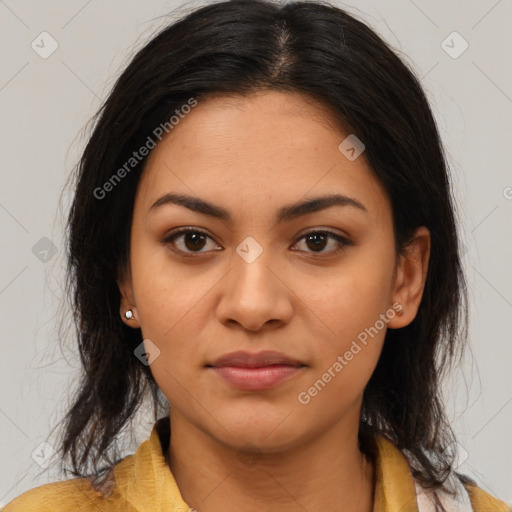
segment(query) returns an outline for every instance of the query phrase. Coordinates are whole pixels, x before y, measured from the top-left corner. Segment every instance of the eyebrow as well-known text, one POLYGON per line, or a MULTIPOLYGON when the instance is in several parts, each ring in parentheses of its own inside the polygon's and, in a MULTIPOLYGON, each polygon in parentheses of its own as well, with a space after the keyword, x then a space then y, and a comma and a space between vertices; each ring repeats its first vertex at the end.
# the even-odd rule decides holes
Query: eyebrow
MULTIPOLYGON (((276 222, 290 221, 290 220, 335 206, 347 206, 355 208, 363 212, 368 213, 368 211, 362 203, 354 198, 338 194, 333 194, 316 197, 303 202, 294 203, 281 207, 276 214, 276 222)), ((161 197, 150 207, 149 212, 154 211, 163 206, 169 204, 173 204, 185 207, 195 212, 228 222, 232 222, 232 216, 229 211, 219 206, 205 200, 195 197, 182 194, 168 193, 161 197)))

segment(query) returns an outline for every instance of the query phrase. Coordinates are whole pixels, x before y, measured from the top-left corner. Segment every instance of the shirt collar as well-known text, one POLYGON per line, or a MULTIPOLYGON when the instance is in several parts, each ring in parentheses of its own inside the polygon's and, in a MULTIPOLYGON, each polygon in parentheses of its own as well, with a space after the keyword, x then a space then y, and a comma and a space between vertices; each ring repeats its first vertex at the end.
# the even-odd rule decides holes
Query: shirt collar
POLYGON ((169 444, 170 434, 169 415, 157 421, 153 428, 149 439, 140 444, 135 454, 127 457, 114 468, 114 475, 118 490, 125 500, 129 503, 139 512, 188 512, 190 508, 183 499, 176 482, 165 461, 164 454, 169 444))
POLYGON ((377 434, 376 439, 378 449, 377 453, 376 470, 376 481, 374 503, 374 512, 391 512, 395 511, 406 512, 418 512, 415 484, 408 461, 398 448, 389 440, 383 436, 377 434))
MULTIPOLYGON (((170 438, 170 430, 169 415, 155 422, 149 439, 140 444, 135 454, 124 459, 114 467, 114 475, 118 490, 125 500, 140 512, 186 512, 191 509, 183 499, 174 478, 165 461, 164 454, 167 450, 170 438)), ((377 435, 376 481, 373 512, 390 512, 398 510, 402 512, 418 512, 414 480, 407 459, 391 441, 381 435, 377 435)))

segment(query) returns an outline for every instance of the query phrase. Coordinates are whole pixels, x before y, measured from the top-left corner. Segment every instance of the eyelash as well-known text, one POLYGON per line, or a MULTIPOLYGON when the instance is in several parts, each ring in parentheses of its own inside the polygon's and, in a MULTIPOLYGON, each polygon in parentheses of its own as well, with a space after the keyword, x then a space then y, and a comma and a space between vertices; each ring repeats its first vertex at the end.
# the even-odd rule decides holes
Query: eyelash
MULTIPOLYGON (((318 252, 318 253, 306 251, 297 251, 300 252, 307 252, 310 254, 318 255, 318 257, 322 257, 331 256, 338 253, 347 247, 353 245, 353 242, 338 234, 325 230, 313 230, 302 235, 297 241, 298 242, 309 236, 317 234, 322 234, 334 239, 340 244, 336 249, 326 253, 318 252)), ((212 239, 207 233, 198 229, 190 227, 182 228, 164 237, 161 241, 162 244, 167 245, 171 243, 180 236, 188 233, 192 233, 202 235, 212 239)), ((185 257, 197 257, 204 253, 202 252, 191 252, 187 253, 173 247, 172 250, 185 257)))

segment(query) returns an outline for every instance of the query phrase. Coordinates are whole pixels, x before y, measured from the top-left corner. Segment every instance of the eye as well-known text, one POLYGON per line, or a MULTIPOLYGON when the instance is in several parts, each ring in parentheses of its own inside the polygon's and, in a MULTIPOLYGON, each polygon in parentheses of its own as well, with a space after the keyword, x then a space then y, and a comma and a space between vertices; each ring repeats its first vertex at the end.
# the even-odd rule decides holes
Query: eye
MULTIPOLYGON (((183 253, 186 255, 195 253, 208 252, 206 251, 201 251, 207 244, 207 240, 213 240, 207 233, 194 228, 182 228, 164 237, 161 241, 164 245, 171 244, 172 251, 183 253)), ((214 244, 214 249, 219 250, 218 246, 214 244)))
POLYGON ((351 241, 344 237, 335 233, 328 231, 312 231, 302 236, 298 241, 304 240, 307 246, 313 249, 312 253, 317 253, 331 255, 343 250, 347 246, 354 245, 351 241), (334 240, 331 246, 334 246, 334 249, 325 251, 323 250, 328 244, 329 239, 334 240))
MULTIPOLYGON (((186 227, 175 231, 162 239, 161 243, 165 245, 171 245, 171 249, 184 255, 190 255, 208 252, 208 250, 204 251, 202 249, 207 246, 208 240, 214 241, 207 233, 192 227, 186 227)), ((354 245, 351 241, 341 235, 328 231, 318 230, 316 231, 311 231, 299 238, 299 241, 304 240, 307 247, 312 248, 312 253, 316 253, 324 255, 332 255, 342 250, 347 246, 354 245), (330 245, 335 247, 331 250, 324 250, 330 240, 335 241, 330 245)), ((213 250, 222 250, 219 246, 213 243, 213 250)))

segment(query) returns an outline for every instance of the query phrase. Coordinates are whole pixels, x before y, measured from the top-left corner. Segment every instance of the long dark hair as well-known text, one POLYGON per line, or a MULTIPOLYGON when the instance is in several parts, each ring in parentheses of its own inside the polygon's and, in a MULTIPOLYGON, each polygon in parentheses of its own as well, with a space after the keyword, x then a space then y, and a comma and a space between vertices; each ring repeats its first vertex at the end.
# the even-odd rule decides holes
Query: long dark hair
POLYGON ((387 331, 382 354, 365 390, 359 437, 361 451, 375 459, 375 433, 385 436, 407 455, 415 475, 426 487, 441 488, 452 468, 454 439, 440 396, 441 375, 452 366, 467 337, 467 299, 456 224, 456 213, 445 153, 429 104, 414 71, 369 26, 328 1, 279 3, 270 0, 237 0, 212 3, 190 12, 161 31, 138 52, 115 83, 112 91, 95 118, 93 130, 76 170, 76 190, 68 220, 69 240, 67 287, 74 309, 77 338, 83 367, 80 385, 64 421, 60 459, 70 459, 73 476, 96 474, 113 465, 117 437, 149 395, 156 415, 162 406, 161 395, 148 366, 141 363, 133 351, 142 341, 141 331, 127 327, 120 319, 120 294, 116 280, 129 261, 129 239, 135 193, 146 158, 131 162, 133 152, 156 137, 156 127, 169 127, 171 117, 184 106, 212 95, 247 95, 262 90, 298 92, 328 107, 343 132, 354 134, 365 144, 365 155, 377 179, 383 184, 391 201, 397 255, 403 253, 416 227, 426 226, 431 232, 431 255, 424 293, 416 318, 404 328, 387 331))

